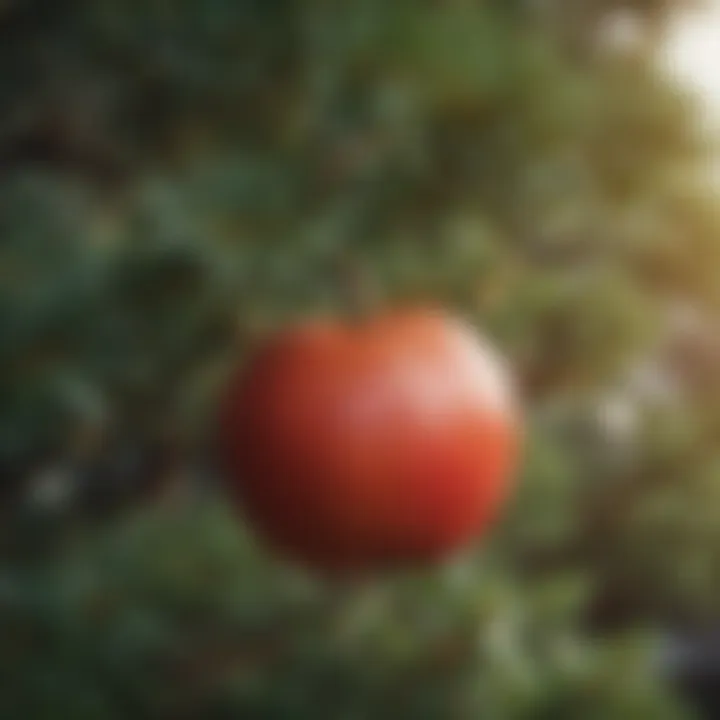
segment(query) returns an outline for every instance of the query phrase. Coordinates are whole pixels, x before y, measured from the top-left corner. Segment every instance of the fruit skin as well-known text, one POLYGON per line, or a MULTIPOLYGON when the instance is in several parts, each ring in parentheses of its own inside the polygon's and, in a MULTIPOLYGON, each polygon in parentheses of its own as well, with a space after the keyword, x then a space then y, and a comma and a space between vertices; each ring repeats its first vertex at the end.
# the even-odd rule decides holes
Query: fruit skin
POLYGON ((415 566, 440 561, 480 536, 494 520, 510 492, 520 444, 520 415, 508 371, 489 345, 467 325, 441 312, 422 309, 383 315, 355 322, 315 321, 286 330, 269 339, 229 383, 220 418, 221 449, 230 493, 264 543, 285 557, 325 573, 371 572, 392 567, 415 566))

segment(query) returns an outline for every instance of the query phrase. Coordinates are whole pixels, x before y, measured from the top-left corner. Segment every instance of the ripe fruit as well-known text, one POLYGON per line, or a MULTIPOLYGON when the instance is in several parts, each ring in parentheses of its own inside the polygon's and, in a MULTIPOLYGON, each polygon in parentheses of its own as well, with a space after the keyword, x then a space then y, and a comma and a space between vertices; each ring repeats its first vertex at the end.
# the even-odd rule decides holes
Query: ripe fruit
POLYGON ((280 333, 264 345, 230 384, 220 421, 222 449, 231 495, 240 504, 259 536, 279 553, 322 571, 371 571, 386 567, 437 562, 481 534, 495 517, 508 495, 519 444, 519 415, 508 376, 499 358, 468 326, 439 312, 420 311, 379 316, 354 323, 312 322, 280 333))

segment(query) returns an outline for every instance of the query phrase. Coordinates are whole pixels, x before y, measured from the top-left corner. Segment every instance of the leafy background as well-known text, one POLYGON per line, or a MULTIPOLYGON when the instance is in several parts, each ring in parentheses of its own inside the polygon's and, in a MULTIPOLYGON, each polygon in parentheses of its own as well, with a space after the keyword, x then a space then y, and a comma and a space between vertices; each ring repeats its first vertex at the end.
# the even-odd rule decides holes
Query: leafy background
POLYGON ((673 719, 694 717, 700 693, 683 693, 680 637, 710 637, 720 597, 720 386, 717 380, 720 246, 717 202, 706 181, 711 139, 704 136, 695 100, 658 70, 653 53, 677 4, 658 0, 346 0, 16 0, 0 6, 0 716, 9 720, 296 718, 673 719), (512 362, 527 402, 529 438, 518 496, 492 539, 448 565, 350 590, 324 586, 267 556, 225 506, 213 450, 214 412, 226 375, 263 331, 321 310, 342 308, 347 291, 334 269, 340 257, 364 269, 384 303, 430 299, 459 312, 490 334, 512 362), (621 11, 636 24, 633 44, 613 42, 611 23, 621 11))

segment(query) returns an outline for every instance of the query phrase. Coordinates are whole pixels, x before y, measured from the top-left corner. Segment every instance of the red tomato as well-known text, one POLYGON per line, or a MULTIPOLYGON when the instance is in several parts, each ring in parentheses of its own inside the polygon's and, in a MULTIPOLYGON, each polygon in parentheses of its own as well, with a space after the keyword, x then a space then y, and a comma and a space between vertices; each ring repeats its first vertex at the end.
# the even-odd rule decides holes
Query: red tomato
POLYGON ((439 561, 482 534, 507 498, 519 448, 520 419, 509 376, 499 357, 470 327, 439 312, 421 311, 380 316, 356 323, 314 322, 281 332, 264 345, 230 385, 221 419, 222 446, 230 491, 262 540, 285 556, 322 571, 365 571, 439 561))

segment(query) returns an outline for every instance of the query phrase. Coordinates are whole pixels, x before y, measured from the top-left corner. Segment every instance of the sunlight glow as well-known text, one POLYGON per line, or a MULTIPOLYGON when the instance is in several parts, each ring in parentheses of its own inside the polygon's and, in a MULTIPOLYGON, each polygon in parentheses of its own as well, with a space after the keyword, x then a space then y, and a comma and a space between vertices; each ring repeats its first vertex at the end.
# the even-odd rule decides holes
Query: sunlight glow
POLYGON ((720 127, 720 0, 716 0, 707 4, 707 8, 688 13, 675 27, 671 33, 666 46, 663 61, 668 70, 679 80, 697 89, 706 104, 710 123, 720 127))

